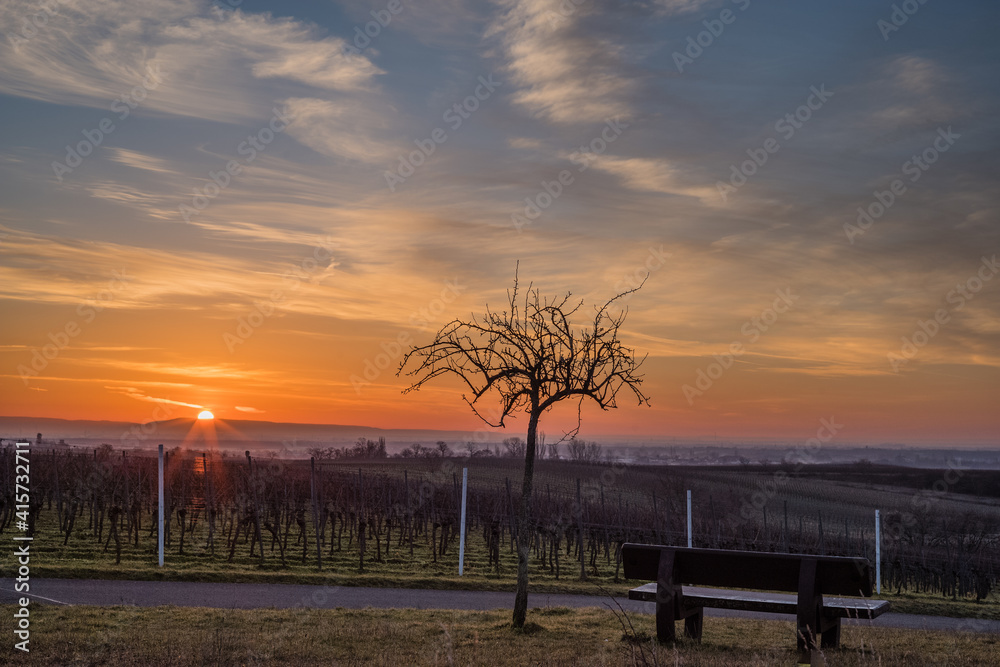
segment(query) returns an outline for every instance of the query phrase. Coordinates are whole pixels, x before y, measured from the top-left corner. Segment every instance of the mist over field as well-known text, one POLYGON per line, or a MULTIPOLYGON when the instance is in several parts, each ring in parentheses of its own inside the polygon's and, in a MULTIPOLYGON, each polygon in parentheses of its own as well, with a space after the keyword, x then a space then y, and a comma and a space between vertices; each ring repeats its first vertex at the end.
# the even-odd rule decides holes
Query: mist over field
MULTIPOLYGON (((215 443, 191 437, 196 420, 179 419, 142 425, 123 422, 0 417, 0 442, 22 439, 34 442, 40 432, 44 444, 80 448, 96 448, 105 443, 121 449, 153 451, 159 443, 196 451, 227 451, 238 454, 246 449, 288 458, 309 458, 311 449, 348 448, 359 440, 384 438, 388 455, 399 455, 415 443, 432 451, 440 441, 449 445, 449 457, 469 457, 471 451, 491 450, 502 454, 502 440, 517 435, 500 432, 469 431, 440 431, 424 429, 383 429, 360 426, 309 424, 287 424, 248 420, 232 420, 215 429, 215 443)), ((632 464, 677 465, 767 466, 800 462, 806 441, 776 441, 765 439, 732 440, 607 436, 586 437, 585 432, 576 439, 599 444, 603 460, 632 464)), ((820 447, 809 447, 808 461, 812 464, 866 463, 917 468, 943 468, 949 466, 967 469, 1000 470, 1000 450, 988 445, 973 449, 946 445, 915 447, 892 443, 856 444, 848 441, 820 443, 820 447)), ((566 440, 556 446, 558 457, 570 461, 573 457, 566 440)), ((559 438, 549 438, 550 445, 559 438)))

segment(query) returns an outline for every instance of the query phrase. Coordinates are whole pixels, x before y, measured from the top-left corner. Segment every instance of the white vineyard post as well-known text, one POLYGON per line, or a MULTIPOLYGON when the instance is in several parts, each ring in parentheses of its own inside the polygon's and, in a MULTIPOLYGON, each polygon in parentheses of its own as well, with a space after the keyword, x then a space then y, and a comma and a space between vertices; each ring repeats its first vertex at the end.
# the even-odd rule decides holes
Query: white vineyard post
POLYGON ((159 444, 158 449, 158 511, 159 521, 157 530, 158 538, 158 551, 159 567, 163 567, 164 563, 164 451, 163 444, 159 444))
POLYGON ((466 533, 466 516, 467 494, 467 487, 468 469, 463 467, 462 495, 461 506, 460 535, 459 570, 459 575, 462 576, 464 571, 464 553, 466 533))
POLYGON ((687 492, 687 547, 690 548, 693 546, 692 528, 692 497, 690 488, 687 492))
POLYGON ((877 508, 875 511, 875 548, 876 570, 876 593, 881 594, 881 541, 880 518, 880 512, 877 508))

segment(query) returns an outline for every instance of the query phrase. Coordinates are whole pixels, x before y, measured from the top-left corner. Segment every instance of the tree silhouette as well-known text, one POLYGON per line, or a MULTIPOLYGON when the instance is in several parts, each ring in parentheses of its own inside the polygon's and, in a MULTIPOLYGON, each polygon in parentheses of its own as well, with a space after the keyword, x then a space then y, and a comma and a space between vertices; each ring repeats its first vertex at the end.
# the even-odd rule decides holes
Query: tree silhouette
POLYGON ((531 540, 531 499, 539 417, 558 402, 574 398, 579 400, 577 427, 565 435, 574 437, 580 429, 580 407, 588 397, 605 410, 616 408, 618 392, 627 387, 641 405, 650 403, 640 389, 643 377, 636 373, 644 359, 636 360, 633 350, 622 345, 617 336, 628 312, 624 308, 612 315, 611 304, 642 287, 620 293, 596 309, 590 326, 575 330, 570 320, 580 311, 583 301, 571 301, 571 295, 544 299, 530 283, 521 301, 516 273, 513 287, 508 293, 507 309, 497 313, 487 306, 484 316, 467 321, 456 319, 442 326, 430 344, 412 347, 403 358, 397 376, 413 361, 415 366, 405 374, 416 378, 404 393, 420 389, 424 384, 440 376, 456 375, 469 391, 462 396, 477 417, 492 427, 504 427, 507 416, 520 412, 528 413, 523 482, 517 529, 518 573, 513 618, 513 627, 523 628, 527 607, 528 564, 531 540), (484 416, 477 404, 485 397, 498 398, 500 406, 484 416))

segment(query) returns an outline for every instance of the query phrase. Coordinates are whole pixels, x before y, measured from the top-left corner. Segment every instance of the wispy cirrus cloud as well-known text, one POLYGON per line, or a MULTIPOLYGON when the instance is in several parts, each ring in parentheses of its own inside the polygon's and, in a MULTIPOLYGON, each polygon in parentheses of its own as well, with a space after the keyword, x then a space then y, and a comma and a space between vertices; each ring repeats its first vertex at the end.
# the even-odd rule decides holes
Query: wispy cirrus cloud
MULTIPOLYGON (((276 257, 265 263, 248 257, 231 257, 206 251, 179 256, 172 252, 110 242, 89 242, 51 237, 43 234, 20 233, 10 242, 0 246, 0 280, 0 297, 35 303, 77 305, 93 302, 115 280, 113 298, 101 300, 102 309, 135 308, 159 308, 169 303, 174 307, 204 307, 206 299, 224 309, 241 309, 282 284, 282 275, 294 268, 294 257, 312 257, 312 248, 323 242, 322 236, 312 235, 312 244, 302 235, 282 239, 289 248, 302 244, 297 253, 289 252, 285 259, 276 257)), ((312 274, 314 279, 322 276, 324 266, 312 274)))
POLYGON ((661 0, 656 3, 633 5, 610 21, 606 6, 593 0, 503 0, 499 14, 486 30, 485 37, 498 39, 506 62, 505 68, 517 89, 512 96, 513 102, 532 115, 554 123, 569 125, 602 121, 612 116, 631 116, 635 110, 641 86, 642 70, 635 66, 656 47, 637 45, 642 39, 640 28, 643 22, 661 20, 692 13, 713 2, 713 0, 661 0))
MULTIPOLYGON (((276 100, 298 87, 329 92, 351 92, 366 88, 381 71, 364 54, 349 54, 345 38, 324 36, 317 27, 301 21, 239 11, 212 13, 208 1, 181 0, 177 3, 71 0, 51 4, 55 13, 30 39, 0 41, 0 92, 54 103, 106 108, 149 75, 151 69, 161 80, 141 103, 143 111, 229 122, 256 119, 266 115, 276 100)), ((22 28, 22 21, 38 11, 36 2, 8 1, 0 12, 0 32, 16 36, 22 28)))
POLYGON ((515 0, 505 4, 503 13, 487 31, 487 36, 498 36, 503 46, 509 74, 518 88, 512 98, 515 103, 533 115, 558 123, 580 123, 598 121, 617 115, 627 115, 632 110, 627 98, 634 92, 634 83, 623 75, 622 60, 623 45, 589 32, 581 25, 581 19, 593 9, 585 3, 577 7, 559 0, 515 0), (569 5, 572 9, 567 12, 563 5, 569 5))
POLYGON ((944 66, 930 58, 911 54, 893 57, 882 67, 878 77, 870 84, 879 88, 884 93, 879 97, 887 100, 883 107, 875 111, 873 117, 887 128, 909 127, 944 122, 954 122, 968 113, 949 92, 951 76, 944 66))
POLYGON ((109 159, 113 161, 133 168, 147 171, 159 174, 176 174, 177 172, 165 159, 120 147, 111 147, 107 149, 109 159))
POLYGON ((140 401, 174 405, 199 409, 205 406, 164 398, 151 396, 134 387, 124 387, 106 386, 105 389, 114 393, 121 394, 140 401))
POLYGON ((593 157, 590 165, 594 168, 620 177, 624 185, 633 190, 692 197, 699 199, 703 204, 716 205, 720 202, 717 189, 703 184, 693 184, 684 180, 683 175, 684 171, 682 166, 663 159, 636 157, 629 158, 609 155, 602 155, 593 157))
POLYGON ((393 156, 404 141, 394 141, 389 116, 393 111, 379 95, 359 95, 351 98, 342 98, 335 101, 312 98, 291 98, 284 101, 284 108, 295 118, 295 122, 287 129, 288 134, 303 144, 322 154, 367 163, 382 165, 393 156))

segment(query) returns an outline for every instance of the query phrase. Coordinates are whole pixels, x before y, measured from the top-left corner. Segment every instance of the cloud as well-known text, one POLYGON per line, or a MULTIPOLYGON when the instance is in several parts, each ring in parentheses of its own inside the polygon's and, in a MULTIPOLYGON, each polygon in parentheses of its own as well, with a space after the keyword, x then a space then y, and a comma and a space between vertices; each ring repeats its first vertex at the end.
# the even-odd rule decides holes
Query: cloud
POLYGON ((713 187, 685 185, 681 181, 682 170, 667 160, 647 158, 626 158, 607 155, 593 156, 591 166, 597 169, 620 177, 624 185, 634 190, 693 197, 700 199, 703 204, 718 205, 720 201, 717 190, 713 187))
MULTIPOLYGON (((372 38, 370 48, 377 48, 382 44, 398 37, 398 32, 406 32, 412 35, 420 42, 441 51, 449 50, 477 49, 484 24, 488 22, 490 13, 494 8, 491 2, 479 0, 423 0, 414 3, 407 0, 401 3, 401 11, 392 16, 388 29, 372 38), (391 36, 385 33, 397 33, 391 36)), ((386 12, 388 0, 341 0, 337 3, 357 22, 356 27, 364 31, 364 26, 373 19, 371 12, 386 12)), ((351 28, 352 36, 357 33, 351 28)))
POLYGON ((237 411, 249 413, 259 413, 261 414, 267 411, 262 410, 252 407, 238 406, 234 406, 237 411))
POLYGON ((258 20, 258 24, 265 37, 270 39, 270 58, 252 64, 252 73, 259 78, 285 78, 299 81, 318 88, 340 91, 353 91, 365 88, 374 76, 383 72, 362 55, 353 54, 346 52, 347 43, 344 39, 330 38, 321 40, 309 39, 311 31, 296 22, 286 20, 277 25, 258 20))
POLYGON ((520 87, 513 95, 513 101, 534 115, 558 123, 581 123, 598 121, 618 115, 628 115, 631 110, 627 100, 634 90, 633 83, 622 73, 622 45, 583 30, 580 20, 593 9, 585 3, 575 7, 571 3, 560 0, 516 0, 507 4, 507 11, 488 29, 487 36, 499 34, 508 60, 507 67, 514 84, 520 87))
POLYGON ((366 88, 381 70, 363 55, 348 55, 345 39, 321 36, 318 28, 301 21, 239 11, 211 14, 208 2, 181 0, 177 2, 68 0, 50 4, 53 13, 29 40, 20 37, 24 20, 39 11, 37 3, 15 0, 0 9, 0 31, 12 38, 0 41, 0 92, 58 104, 109 108, 116 99, 128 94, 154 71, 158 76, 139 102, 139 110, 229 122, 265 118, 277 97, 286 95, 296 86, 325 91, 351 92, 366 88))
POLYGON ((161 174, 177 174, 175 170, 169 167, 167 161, 160 158, 127 149, 119 147, 110 147, 107 149, 110 160, 134 168, 161 174))
POLYGON ((169 204, 162 196, 114 181, 102 181, 86 185, 85 189, 92 197, 143 210, 152 217, 166 220, 176 218, 176 212, 163 206, 169 204))
POLYGON ((534 150, 542 147, 542 143, 539 139, 523 137, 511 137, 507 139, 507 143, 511 148, 520 149, 534 150))
POLYGON ((83 363, 131 371, 136 371, 147 377, 154 374, 159 375, 174 375, 202 381, 216 379, 235 379, 245 381, 251 380, 268 373, 263 372, 259 374, 241 370, 233 364, 200 365, 134 361, 106 358, 91 357, 83 363))
POLYGON ((898 87, 913 93, 928 95, 933 94, 936 90, 946 79, 946 74, 941 67, 929 59, 913 55, 902 55, 893 59, 887 67, 887 71, 898 87))
POLYGON ((705 5, 712 4, 714 0, 656 0, 655 5, 662 13, 669 15, 678 15, 695 12, 705 5))
POLYGON ((894 57, 883 66, 879 76, 868 86, 878 93, 872 99, 886 100, 881 108, 875 110, 872 117, 883 127, 892 129, 953 121, 965 114, 955 103, 955 92, 949 90, 949 73, 942 65, 928 58, 909 54, 894 57))
POLYGON ((486 30, 486 37, 498 37, 507 61, 506 70, 518 89, 512 96, 513 102, 535 116, 558 124, 575 124, 597 122, 616 116, 631 116, 641 93, 639 79, 642 74, 636 65, 656 50, 656 44, 642 44, 644 30, 650 21, 692 13, 716 0, 662 0, 649 4, 634 4, 625 9, 612 10, 593 0, 503 0, 501 13, 486 30))
POLYGON ((193 408, 202 408, 205 406, 167 399, 150 396, 139 390, 133 387, 122 387, 106 386, 105 389, 140 401, 157 403, 158 404, 166 404, 175 405, 193 408))
POLYGON ((355 96, 334 101, 311 98, 292 98, 284 101, 285 109, 296 119, 286 132, 300 142, 322 154, 373 164, 383 164, 395 155, 394 149, 395 143, 383 137, 391 131, 386 111, 394 111, 376 96, 355 96))
MULTIPOLYGON (((103 309, 136 308, 202 308, 207 299, 223 310, 242 311, 277 288, 289 289, 287 280, 281 277, 296 268, 295 259, 313 258, 313 249, 326 242, 319 236, 313 236, 311 245, 305 235, 284 238, 289 254, 261 260, 250 257, 240 258, 206 251, 181 253, 109 242, 88 242, 25 232, 0 247, 0 280, 0 297, 42 304, 63 304, 81 307, 100 299, 103 309), (110 297, 101 297, 102 291, 109 291, 110 297), (124 280, 115 279, 116 274, 125 276, 124 280)), ((326 263, 315 267, 308 277, 317 281, 325 274, 326 263)))

